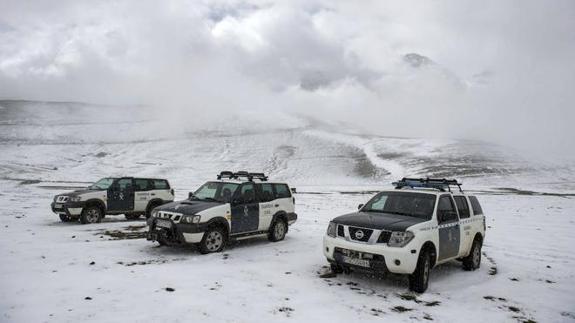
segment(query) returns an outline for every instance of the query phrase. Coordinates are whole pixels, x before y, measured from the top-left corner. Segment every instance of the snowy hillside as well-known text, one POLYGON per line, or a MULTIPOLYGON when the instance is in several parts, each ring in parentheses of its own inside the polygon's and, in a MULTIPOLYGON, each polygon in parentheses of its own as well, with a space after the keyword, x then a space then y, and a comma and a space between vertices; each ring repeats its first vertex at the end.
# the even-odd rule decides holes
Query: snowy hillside
POLYGON ((575 165, 567 162, 550 165, 527 159, 510 149, 483 142, 426 138, 394 138, 378 136, 365 129, 344 127, 303 115, 258 112, 218 117, 205 124, 198 120, 176 121, 143 107, 96 106, 77 103, 49 103, 0 100, 0 258, 0 322, 73 322, 224 321, 229 322, 312 321, 321 322, 434 320, 440 322, 535 322, 575 322, 575 259, 571 251, 575 238, 575 199, 575 165), (467 189, 477 192, 489 221, 481 270, 464 273, 457 262, 439 266, 433 273, 428 292, 420 296, 408 292, 404 277, 391 277, 383 280, 358 274, 322 280, 318 275, 326 270, 320 242, 330 218, 352 211, 371 196, 370 191, 389 187, 389 182, 404 176, 457 177, 467 189), (162 248, 144 239, 144 220, 126 222, 123 216, 110 216, 97 225, 62 224, 48 207, 54 195, 109 175, 151 176, 169 178, 179 199, 205 181, 213 179, 220 170, 263 171, 274 179, 286 181, 298 189, 296 208, 299 218, 283 242, 270 243, 265 239, 246 240, 232 245, 224 253, 202 256, 194 250, 162 248))

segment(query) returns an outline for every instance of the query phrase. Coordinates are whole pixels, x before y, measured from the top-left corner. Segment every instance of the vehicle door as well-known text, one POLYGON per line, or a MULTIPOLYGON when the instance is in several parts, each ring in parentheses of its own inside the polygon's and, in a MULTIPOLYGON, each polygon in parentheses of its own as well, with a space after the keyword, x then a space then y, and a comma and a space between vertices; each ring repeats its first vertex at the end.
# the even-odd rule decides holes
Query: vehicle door
POLYGON ((453 199, 450 195, 443 195, 439 198, 437 210, 439 242, 439 251, 438 260, 441 261, 458 256, 460 245, 460 228, 458 216, 453 199))
POLYGON ((459 216, 462 235, 461 236, 461 244, 459 252, 459 256, 463 256, 467 255, 469 249, 474 236, 473 224, 470 218, 470 211, 469 204, 465 196, 454 196, 455 201, 459 216))
POLYGON ((273 216, 277 211, 280 205, 275 201, 274 190, 272 184, 268 183, 262 183, 256 185, 258 192, 260 202, 259 205, 259 222, 258 231, 264 231, 269 229, 273 216))
POLYGON ((144 212, 148 206, 148 202, 152 199, 152 195, 155 195, 152 184, 151 180, 147 179, 136 178, 134 180, 135 194, 134 207, 134 211, 139 212, 144 212))
POLYGON ((257 197, 255 183, 243 183, 238 189, 232 200, 231 211, 231 234, 258 231, 259 223, 259 205, 257 197))
POLYGON ((134 207, 134 193, 133 178, 120 178, 115 181, 109 188, 107 193, 108 197, 107 199, 108 211, 132 211, 134 207))

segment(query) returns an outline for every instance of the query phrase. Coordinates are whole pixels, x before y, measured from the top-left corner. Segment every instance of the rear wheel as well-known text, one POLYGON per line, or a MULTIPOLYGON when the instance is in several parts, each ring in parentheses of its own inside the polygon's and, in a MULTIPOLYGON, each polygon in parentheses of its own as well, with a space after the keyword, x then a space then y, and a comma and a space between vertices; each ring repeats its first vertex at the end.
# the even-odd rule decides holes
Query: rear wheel
POLYGON ((96 223, 102 222, 101 221, 103 213, 101 209, 99 207, 95 206, 89 206, 85 208, 84 208, 81 214, 80 219, 81 224, 96 223))
POLYGON ((201 254, 205 254, 219 252, 223 250, 226 244, 226 239, 224 230, 220 227, 210 227, 204 234, 202 241, 198 244, 198 248, 201 254))
POLYGON ((65 214, 59 214, 59 216, 62 222, 74 222, 78 220, 78 218, 77 217, 69 216, 65 214))
POLYGON ((268 239, 271 241, 275 242, 280 241, 284 239, 288 229, 287 223, 282 219, 280 218, 273 223, 268 234, 268 239))
POLYGON ((479 268, 481 263, 481 252, 482 244, 480 240, 479 239, 475 239, 472 246, 470 253, 467 257, 463 258, 463 269, 466 270, 471 271, 475 270, 479 268))
POLYGON ((431 268, 431 260, 430 253, 426 250, 422 250, 420 254, 415 272, 409 276, 409 289, 414 292, 421 293, 425 292, 428 286, 429 276, 431 268))

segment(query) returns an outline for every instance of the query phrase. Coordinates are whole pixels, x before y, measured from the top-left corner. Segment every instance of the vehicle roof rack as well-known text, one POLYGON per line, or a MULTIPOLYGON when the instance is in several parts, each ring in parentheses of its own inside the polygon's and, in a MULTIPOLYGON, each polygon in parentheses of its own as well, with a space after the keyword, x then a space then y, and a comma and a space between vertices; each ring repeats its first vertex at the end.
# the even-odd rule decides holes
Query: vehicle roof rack
POLYGON ((400 189, 405 187, 416 188, 429 188, 436 189, 443 192, 447 190, 452 193, 451 186, 457 186, 462 194, 463 192, 461 185, 463 184, 454 179, 450 179, 426 178, 403 178, 399 181, 392 183, 396 189, 400 189))
POLYGON ((261 181, 267 181, 268 177, 263 173, 252 173, 245 171, 239 171, 235 172, 229 171, 222 171, 218 176, 217 174, 217 179, 219 180, 227 178, 228 179, 236 179, 245 178, 249 181, 254 181, 252 180, 257 179, 261 181))

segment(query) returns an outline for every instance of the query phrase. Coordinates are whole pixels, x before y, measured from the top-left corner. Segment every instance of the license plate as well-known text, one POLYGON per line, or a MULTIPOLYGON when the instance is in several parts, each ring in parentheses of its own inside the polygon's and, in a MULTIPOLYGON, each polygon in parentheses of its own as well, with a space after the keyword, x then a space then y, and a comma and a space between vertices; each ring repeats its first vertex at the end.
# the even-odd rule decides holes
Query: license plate
POLYGON ((62 203, 55 203, 54 206, 55 209, 61 209, 63 205, 62 203))
POLYGON ((347 256, 343 256, 343 261, 346 263, 363 267, 370 267, 370 263, 369 260, 368 260, 353 258, 347 256))
POLYGON ((158 227, 171 229, 172 225, 172 223, 170 221, 158 219, 157 221, 156 219, 156 226, 158 227))

